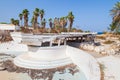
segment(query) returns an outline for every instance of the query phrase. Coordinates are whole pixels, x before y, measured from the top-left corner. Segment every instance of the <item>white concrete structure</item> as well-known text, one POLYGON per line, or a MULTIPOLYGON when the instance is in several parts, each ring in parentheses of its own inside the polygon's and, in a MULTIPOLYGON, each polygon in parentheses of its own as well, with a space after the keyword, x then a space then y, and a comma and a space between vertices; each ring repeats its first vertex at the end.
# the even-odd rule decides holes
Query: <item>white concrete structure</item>
POLYGON ((88 34, 92 34, 96 35, 98 33, 96 32, 63 32, 60 34, 64 34, 75 35, 79 35, 84 34, 82 35, 88 34))
POLYGON ((15 42, 11 41, 9 42, 1 43, 0 46, 0 53, 2 53, 14 55, 16 56, 22 54, 20 53, 28 52, 28 48, 27 45, 23 44, 19 44, 15 42))
POLYGON ((95 33, 74 33, 70 32, 72 33, 66 33, 56 34, 52 34, 48 33, 50 34, 44 34, 46 33, 39 35, 30 34, 26 34, 19 32, 12 32, 11 35, 14 41, 19 43, 22 42, 23 42, 28 45, 32 45, 41 46, 42 43, 46 42, 50 42, 50 46, 52 46, 52 44, 55 40, 59 41, 57 42, 59 47, 61 42, 62 43, 66 44, 66 40, 68 40, 66 38, 70 39, 68 38, 74 38, 81 37, 85 35, 95 35, 95 33))
POLYGON ((14 59, 14 64, 20 67, 34 69, 47 69, 54 68, 66 65, 72 63, 76 64, 85 75, 87 79, 88 80, 100 80, 100 71, 99 66, 96 60, 90 55, 86 53, 79 49, 68 46, 62 46, 58 47, 58 46, 56 47, 42 47, 35 53, 30 52, 28 53, 23 54, 19 56, 14 59))
MULTIPOLYGON (((10 33, 12 37, 15 42, 20 43, 22 42, 28 45, 32 45, 41 46, 42 43, 46 42, 50 42, 50 46, 52 46, 52 44, 54 41, 55 40, 58 38, 61 38, 58 40, 60 40, 58 44, 59 46, 61 42, 61 40, 64 40, 64 37, 67 35, 49 35, 51 34, 47 35, 42 34, 44 35, 36 35, 30 34, 26 34, 19 32, 12 32, 10 33)), ((65 42, 64 41, 64 43, 65 43, 65 42)))
POLYGON ((100 80, 100 71, 99 66, 97 62, 92 56, 85 52, 79 49, 71 47, 68 46, 67 51, 66 49, 67 52, 65 53, 69 55, 67 56, 71 56, 70 57, 75 64, 80 67, 81 70, 83 71, 87 78, 87 80, 100 80))
POLYGON ((21 43, 22 39, 22 33, 20 32, 11 32, 10 34, 13 40, 17 43, 21 43))
POLYGON ((0 30, 15 30, 15 25, 9 24, 0 24, 0 30))

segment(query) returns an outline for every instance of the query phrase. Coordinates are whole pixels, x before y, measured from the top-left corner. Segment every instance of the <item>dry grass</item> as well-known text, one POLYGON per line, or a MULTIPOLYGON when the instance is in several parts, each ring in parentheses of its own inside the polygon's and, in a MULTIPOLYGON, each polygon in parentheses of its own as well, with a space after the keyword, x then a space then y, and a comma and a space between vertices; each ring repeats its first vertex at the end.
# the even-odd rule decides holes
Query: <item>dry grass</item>
POLYGON ((9 33, 5 33, 7 34, 4 34, 0 40, 0 42, 5 42, 12 41, 13 40, 9 33))
POLYGON ((33 30, 28 28, 22 27, 21 28, 21 32, 25 33, 29 33, 33 32, 33 30))
POLYGON ((103 42, 105 44, 111 44, 115 42, 113 41, 108 40, 103 42))
POLYGON ((104 72, 104 68, 105 68, 103 64, 99 63, 101 75, 101 79, 99 80, 104 80, 104 76, 105 76, 104 72))
POLYGON ((106 38, 106 36, 101 36, 103 35, 99 36, 96 36, 97 39, 100 39, 105 40, 106 38))

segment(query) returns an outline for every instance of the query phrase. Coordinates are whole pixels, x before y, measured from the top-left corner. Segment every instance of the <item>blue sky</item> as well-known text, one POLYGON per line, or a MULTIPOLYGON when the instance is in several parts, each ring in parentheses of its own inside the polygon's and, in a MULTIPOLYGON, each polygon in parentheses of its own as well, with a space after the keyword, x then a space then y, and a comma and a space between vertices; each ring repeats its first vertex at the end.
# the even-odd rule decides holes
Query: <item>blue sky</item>
POLYGON ((33 14, 33 10, 36 8, 44 9, 45 11, 45 16, 43 16, 47 19, 57 17, 67 16, 68 12, 72 11, 75 17, 74 23, 73 26, 77 28, 84 29, 82 30, 99 31, 103 31, 107 30, 107 26, 108 28, 110 23, 111 23, 112 19, 110 15, 110 11, 113 7, 116 2, 120 0, 1 0, 0 3, 0 22, 7 22, 9 23, 11 18, 19 19, 18 14, 22 12, 23 9, 28 9, 30 12, 29 19, 31 19, 31 17, 33 14))

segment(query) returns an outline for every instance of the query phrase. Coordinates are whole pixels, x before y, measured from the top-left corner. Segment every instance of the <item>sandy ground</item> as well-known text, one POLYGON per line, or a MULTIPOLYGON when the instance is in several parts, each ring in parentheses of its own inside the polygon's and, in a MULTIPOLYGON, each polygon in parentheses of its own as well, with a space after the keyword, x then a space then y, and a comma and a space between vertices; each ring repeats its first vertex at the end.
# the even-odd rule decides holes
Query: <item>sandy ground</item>
POLYGON ((113 56, 108 56, 106 57, 98 58, 98 61, 103 65, 104 65, 103 69, 104 73, 104 80, 120 80, 120 58, 117 58, 113 56))
MULTIPOLYGON (((12 71, 12 73, 5 71, 0 71, 0 80, 31 80, 31 78, 27 75, 29 74, 21 73, 13 73, 12 71)), ((97 59, 98 58, 106 57, 103 55, 101 55, 94 52, 83 50, 88 53, 97 59)), ((80 43, 71 43, 68 45, 72 45, 74 47, 79 48, 80 43)), ((33 47, 29 47, 29 50, 34 51, 32 52, 37 51, 38 48, 37 47, 34 49, 32 50, 31 48, 33 47)), ((115 55, 116 58, 117 56, 120 60, 120 55, 115 55)), ((108 64, 107 66, 109 66, 108 64)), ((116 78, 115 80, 117 80, 116 78)), ((105 65, 105 64, 104 63, 104 65, 105 65)), ((110 69, 110 68, 109 67, 109 69, 110 69)), ((106 74, 106 76, 107 76, 107 75, 106 74)), ((107 79, 106 78, 106 80, 107 80, 107 79)), ((113 80, 114 80, 114 79, 113 78, 113 80)))
POLYGON ((23 73, 16 73, 12 72, 12 73, 5 71, 0 71, 0 80, 33 80, 27 75, 29 74, 23 73))
POLYGON ((105 57, 105 55, 97 54, 99 53, 89 51, 83 50, 93 56, 94 58, 98 58, 105 57))

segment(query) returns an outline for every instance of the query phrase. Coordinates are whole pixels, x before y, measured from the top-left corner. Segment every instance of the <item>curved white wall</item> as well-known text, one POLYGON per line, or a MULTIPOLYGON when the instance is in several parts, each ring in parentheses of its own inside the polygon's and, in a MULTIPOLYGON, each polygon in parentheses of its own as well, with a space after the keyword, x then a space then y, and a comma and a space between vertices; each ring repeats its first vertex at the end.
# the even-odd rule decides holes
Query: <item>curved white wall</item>
POLYGON ((86 53, 79 49, 73 47, 67 46, 62 46, 58 47, 47 47, 41 48, 35 53, 29 53, 23 54, 19 56, 14 59, 14 63, 18 66, 27 68, 38 69, 46 69, 53 68, 71 63, 71 59, 73 63, 77 65, 80 69, 81 70, 82 70, 85 75, 87 79, 88 80, 100 80, 100 71, 99 66, 96 60, 96 59, 87 53, 86 53))
POLYGON ((67 50, 66 51, 68 52, 66 52, 69 57, 71 57, 72 61, 78 66, 79 66, 82 71, 83 71, 87 78, 87 80, 100 80, 100 69, 98 64, 96 60, 97 59, 93 59, 95 58, 93 57, 87 53, 86 53, 83 51, 79 49, 68 46, 67 45, 67 50))
POLYGON ((72 63, 72 61, 66 54, 66 46, 57 47, 59 46, 55 47, 42 47, 36 52, 28 52, 19 56, 14 59, 14 64, 21 67, 33 69, 46 69, 55 68, 61 66, 67 65, 72 63))
POLYGON ((29 56, 33 58, 36 58, 44 60, 53 60, 66 58, 68 56, 64 53, 66 53, 66 46, 60 46, 62 47, 55 46, 57 47, 43 47, 39 48, 39 50, 35 53, 29 53, 29 56))

